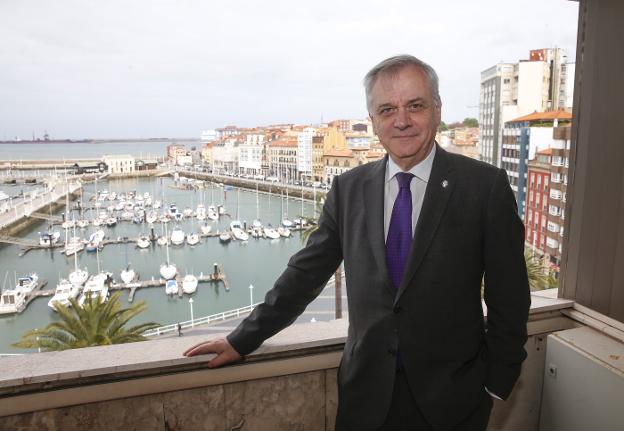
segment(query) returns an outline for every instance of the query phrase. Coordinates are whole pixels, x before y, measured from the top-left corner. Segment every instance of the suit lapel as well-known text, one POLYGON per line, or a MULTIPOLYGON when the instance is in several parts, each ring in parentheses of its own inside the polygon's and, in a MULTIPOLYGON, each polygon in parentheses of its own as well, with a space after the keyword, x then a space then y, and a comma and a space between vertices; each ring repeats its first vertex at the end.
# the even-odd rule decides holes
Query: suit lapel
POLYGON ((363 183, 363 200, 365 207, 366 214, 364 218, 366 226, 366 230, 377 266, 382 272, 383 279, 386 280, 386 287, 394 294, 396 292, 390 281, 387 270, 385 251, 384 222, 384 185, 387 160, 387 156, 377 163, 363 183))
POLYGON ((429 180, 426 188, 421 211, 414 234, 414 239, 406 267, 406 271, 403 277, 395 302, 398 300, 415 275, 430 245, 453 190, 456 182, 456 178, 447 153, 438 146, 436 152, 429 180))

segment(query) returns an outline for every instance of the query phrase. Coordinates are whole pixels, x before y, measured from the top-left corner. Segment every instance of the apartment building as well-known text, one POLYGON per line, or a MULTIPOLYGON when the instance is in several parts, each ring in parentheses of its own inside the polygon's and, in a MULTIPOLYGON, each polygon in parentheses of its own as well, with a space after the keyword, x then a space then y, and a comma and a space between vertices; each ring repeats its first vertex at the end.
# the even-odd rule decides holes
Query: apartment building
POLYGON ((290 139, 282 139, 273 141, 268 144, 269 154, 269 175, 275 177, 285 182, 289 182, 298 178, 297 163, 297 156, 298 144, 296 140, 290 139))
POLYGON ((538 151, 556 146, 553 128, 570 125, 572 114, 564 111, 550 111, 548 112, 537 112, 517 118, 507 122, 503 131, 501 167, 507 170, 511 186, 517 199, 519 216, 524 219, 528 161, 534 158, 538 151))
POLYGON ((546 240, 546 233, 548 218, 548 207, 550 192, 550 179, 551 171, 552 147, 536 152, 536 157, 528 162, 527 188, 528 190, 525 207, 525 215, 524 219, 525 231, 525 240, 527 244, 537 256, 542 256, 546 254, 545 244, 546 240))
POLYGON ((506 122, 529 113, 562 110, 571 111, 574 73, 574 63, 567 63, 564 50, 558 48, 530 50, 528 60, 522 60, 517 63, 500 63, 485 70, 481 74, 479 113, 480 143, 480 154, 482 160, 500 167, 502 163, 502 131, 506 122))

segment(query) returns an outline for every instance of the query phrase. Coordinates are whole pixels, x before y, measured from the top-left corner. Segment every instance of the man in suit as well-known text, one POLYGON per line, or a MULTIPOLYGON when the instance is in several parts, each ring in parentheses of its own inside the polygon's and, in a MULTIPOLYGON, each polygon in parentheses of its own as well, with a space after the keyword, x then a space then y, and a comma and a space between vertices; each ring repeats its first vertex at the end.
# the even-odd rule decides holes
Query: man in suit
POLYGON ((218 354, 208 365, 212 367, 236 360, 258 348, 263 341, 291 323, 320 292, 324 284, 343 260, 347 280, 349 329, 338 376, 339 398, 336 430, 485 430, 494 398, 508 398, 526 355, 524 348, 529 302, 528 282, 523 254, 524 232, 505 170, 445 151, 434 142, 442 114, 436 73, 429 65, 411 56, 397 56, 385 60, 373 68, 365 77, 367 104, 374 130, 388 154, 383 160, 360 166, 335 178, 326 200, 317 230, 311 235, 306 247, 293 256, 263 303, 225 339, 201 343, 184 352, 188 356, 213 352, 218 354), (486 330, 481 302, 482 279, 488 314, 486 330))

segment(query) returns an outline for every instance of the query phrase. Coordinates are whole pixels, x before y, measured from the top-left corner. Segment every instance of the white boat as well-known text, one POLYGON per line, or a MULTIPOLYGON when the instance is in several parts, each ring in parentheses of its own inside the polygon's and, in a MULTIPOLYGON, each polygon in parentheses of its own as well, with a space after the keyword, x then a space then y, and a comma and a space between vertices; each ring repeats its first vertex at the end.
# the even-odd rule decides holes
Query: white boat
POLYGON ((65 229, 73 228, 75 225, 75 224, 74 220, 65 220, 61 225, 62 228, 65 229))
POLYGON ((208 210, 207 215, 208 219, 215 221, 219 219, 219 213, 218 211, 214 205, 210 205, 208 208, 208 210))
POLYGON ((72 237, 65 245, 64 252, 66 256, 70 256, 75 254, 83 250, 85 246, 81 239, 78 237, 72 237))
POLYGON ((206 207, 202 204, 198 204, 196 211, 196 218, 201 221, 205 220, 207 218, 207 214, 206 207))
POLYGON ((219 235, 219 240, 222 244, 226 244, 230 242, 232 238, 230 234, 228 232, 224 232, 219 235))
POLYGON ((159 216, 158 221, 162 223, 167 223, 171 220, 171 216, 170 215, 166 213, 159 216))
POLYGON ((174 295, 178 293, 179 291, 178 285, 176 280, 174 279, 167 279, 165 287, 165 291, 167 295, 174 295))
POLYGON ((158 209, 162 207, 162 201, 160 200, 155 200, 152 206, 153 206, 154 209, 158 209))
POLYGON ((183 230, 178 226, 176 226, 173 230, 171 236, 171 243, 174 245, 180 245, 184 243, 185 238, 185 234, 183 230))
POLYGON ((98 227, 105 223, 98 217, 99 218, 95 218, 92 222, 92 225, 96 227, 98 227))
POLYGON ((187 234, 186 240, 187 244, 193 246, 198 244, 200 240, 199 235, 196 233, 192 233, 188 235, 187 234))
POLYGON ((242 241, 246 241, 249 239, 249 235, 243 230, 240 221, 236 220, 235 220, 230 223, 230 228, 235 239, 242 241))
POLYGON ((128 284, 133 282, 138 278, 138 274, 130 266, 128 259, 128 245, 126 242, 125 250, 125 254, 126 268, 120 272, 120 277, 124 284, 128 284))
POLYGON ((286 218, 282 220, 282 226, 286 228, 290 228, 293 227, 293 222, 290 220, 286 218))
POLYGON ((160 267, 160 274, 164 279, 169 280, 174 278, 177 273, 177 269, 175 265, 170 263, 163 263, 160 267))
POLYGON ((135 271, 128 265, 125 269, 120 272, 120 277, 124 284, 128 284, 134 282, 138 277, 135 271))
POLYGON ((34 273, 27 276, 21 277, 17 280, 16 285, 13 289, 4 290, 0 295, 0 314, 13 314, 22 312, 26 306, 26 300, 28 295, 37 287, 38 277, 37 273, 34 273))
POLYGON ((28 275, 18 278, 16 284, 15 289, 21 290, 26 294, 30 294, 37 286, 38 280, 39 278, 37 273, 32 273, 28 275))
POLYGON ((13 314, 21 312, 25 308, 26 300, 26 296, 21 289, 8 289, 1 292, 0 297, 0 315, 7 314, 13 314))
POLYGON ((283 227, 281 226, 277 228, 278 234, 279 232, 280 236, 287 238, 291 236, 291 231, 287 227, 283 227))
MULTIPOLYGON (((175 265, 170 262, 168 240, 166 243, 166 262, 160 265, 160 274, 165 280, 169 280, 174 278, 177 273, 177 269, 175 265)), ((165 225, 165 238, 167 238, 167 231, 165 225)))
POLYGON ((192 274, 187 274, 183 279, 182 284, 182 288, 183 292, 187 294, 191 294, 195 292, 197 289, 198 281, 197 277, 192 274))
POLYGON ((157 240, 157 244, 161 246, 168 245, 169 241, 168 237, 164 235, 160 236, 159 236, 157 240))
POLYGON ((158 215, 156 211, 150 211, 146 216, 145 221, 146 219, 146 222, 151 224, 155 223, 158 219, 158 215))
POLYGON ((221 215, 225 215, 226 213, 226 208, 221 205, 219 205, 218 208, 218 214, 221 215))
POLYGON ((261 238, 263 235, 263 229, 260 227, 252 227, 251 230, 251 236, 254 238, 261 238))
POLYGON ((49 300, 48 305, 50 308, 54 309, 54 303, 57 302, 62 305, 66 306, 70 306, 69 298, 73 298, 74 299, 78 297, 79 289, 73 285, 69 280, 65 279, 61 279, 58 284, 55 290, 54 296, 49 300))
POLYGON ((39 232, 39 243, 41 246, 48 247, 57 243, 60 238, 60 232, 56 231, 47 231, 45 232, 39 232))
POLYGON ((151 244, 151 242, 149 236, 145 234, 142 234, 138 237, 137 242, 137 247, 144 249, 148 248, 151 244))
POLYGON ((85 219, 79 219, 76 223, 77 227, 84 229, 85 228, 89 225, 89 220, 85 219))
POLYGON ((211 226, 206 223, 200 226, 200 230, 203 235, 208 235, 211 231, 211 226))
POLYGON ((86 251, 90 253, 96 252, 98 248, 100 248, 101 243, 105 236, 104 230, 98 229, 97 231, 91 234, 85 247, 86 251))
POLYGON ((183 211, 183 216, 187 218, 189 218, 193 216, 193 212, 192 208, 188 207, 186 207, 183 211))
POLYGON ((78 300, 79 305, 82 307, 89 296, 94 300, 98 300, 102 303, 108 299, 109 288, 107 284, 107 281, 110 275, 104 272, 100 272, 89 279, 85 285, 82 294, 78 300))
POLYGON ((276 239, 280 238, 280 236, 279 232, 275 229, 269 226, 264 228, 264 234, 267 238, 272 239, 276 239))
POLYGON ((116 225, 117 223, 117 219, 114 217, 108 217, 106 220, 106 224, 108 227, 112 227, 116 225))

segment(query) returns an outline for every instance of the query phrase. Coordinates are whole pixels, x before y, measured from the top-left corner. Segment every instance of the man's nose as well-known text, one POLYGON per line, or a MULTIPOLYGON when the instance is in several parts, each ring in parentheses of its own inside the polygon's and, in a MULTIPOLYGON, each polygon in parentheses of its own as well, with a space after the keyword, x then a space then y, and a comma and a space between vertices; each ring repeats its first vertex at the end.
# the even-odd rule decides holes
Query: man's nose
POLYGON ((404 107, 400 107, 397 111, 394 121, 394 127, 395 127, 402 130, 410 126, 411 124, 411 119, 408 112, 404 107))

